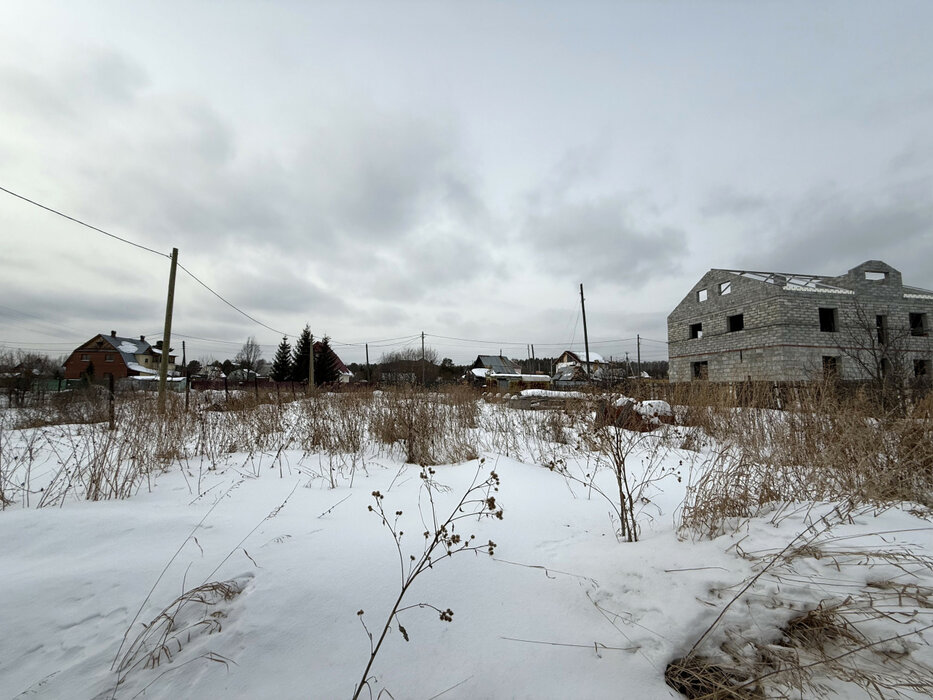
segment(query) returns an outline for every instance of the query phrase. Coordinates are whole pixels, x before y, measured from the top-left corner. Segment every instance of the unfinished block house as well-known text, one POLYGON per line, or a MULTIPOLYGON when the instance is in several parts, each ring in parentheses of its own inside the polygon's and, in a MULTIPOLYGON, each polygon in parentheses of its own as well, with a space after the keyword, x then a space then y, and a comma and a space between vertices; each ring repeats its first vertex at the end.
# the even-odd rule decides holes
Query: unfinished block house
POLYGON ((933 291, 903 285, 900 272, 882 261, 868 261, 837 277, 716 269, 707 272, 668 317, 669 373, 671 381, 813 381, 831 375, 844 380, 860 380, 888 376, 908 381, 916 377, 929 378, 933 371, 933 342, 930 325, 933 320, 933 291))

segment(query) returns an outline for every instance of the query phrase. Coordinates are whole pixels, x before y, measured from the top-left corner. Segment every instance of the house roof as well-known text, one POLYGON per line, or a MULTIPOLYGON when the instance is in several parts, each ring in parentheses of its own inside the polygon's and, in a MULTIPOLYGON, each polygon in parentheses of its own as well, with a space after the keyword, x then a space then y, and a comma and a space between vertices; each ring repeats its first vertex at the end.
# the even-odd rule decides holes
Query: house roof
MULTIPOLYGON (((585 351, 581 354, 570 350, 568 350, 561 354, 566 354, 575 358, 577 362, 585 364, 587 354, 585 351)), ((590 351, 588 354, 590 363, 601 363, 605 362, 604 358, 596 352, 590 351)))
POLYGON ((477 359, 474 363, 474 367, 479 366, 488 369, 490 373, 499 374, 513 374, 520 373, 521 369, 518 363, 508 358, 501 356, 496 356, 478 355, 477 359))
POLYGON ((912 298, 933 299, 933 291, 905 285, 903 286, 904 296, 912 298))
POLYGON ((138 338, 130 338, 115 336, 108 334, 99 334, 104 341, 112 346, 121 356, 125 364, 131 369, 139 371, 136 367, 130 366, 137 364, 136 355, 145 353, 153 347, 147 342, 138 338))
MULTIPOLYGON (((863 270, 872 271, 872 267, 879 268, 886 272, 893 272, 899 275, 898 271, 881 261, 868 261, 850 270, 847 275, 837 276, 816 275, 795 273, 741 270, 714 268, 714 271, 727 273, 753 280, 776 285, 787 291, 822 292, 837 294, 855 294, 855 290, 847 283, 853 274, 863 270)), ((910 297, 922 298, 933 297, 933 291, 911 286, 902 285, 903 293, 910 297)))
MULTIPOLYGON (((349 369, 331 348, 333 354, 337 361, 337 368, 340 374, 353 376, 353 373, 349 369)), ((323 343, 319 341, 314 341, 313 346, 314 352, 317 353, 323 349, 323 343)))
POLYGON ((805 274, 721 269, 717 268, 716 271, 729 273, 738 276, 779 286, 786 290, 793 291, 827 292, 849 294, 854 294, 853 290, 848 289, 829 283, 831 277, 805 274))

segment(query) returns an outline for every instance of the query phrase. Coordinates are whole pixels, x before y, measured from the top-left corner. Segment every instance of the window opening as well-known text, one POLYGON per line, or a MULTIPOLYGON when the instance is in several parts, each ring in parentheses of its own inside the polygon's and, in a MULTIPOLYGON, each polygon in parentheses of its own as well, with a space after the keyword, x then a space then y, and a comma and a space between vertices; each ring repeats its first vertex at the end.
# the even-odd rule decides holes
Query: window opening
POLYGON ((822 356, 822 363, 823 373, 825 378, 832 378, 838 376, 838 358, 835 356, 822 356))
POLYGON ((914 376, 918 377, 925 376, 929 375, 929 361, 922 359, 914 360, 914 376))
POLYGON ((697 292, 697 300, 700 302, 705 302, 708 297, 708 289, 702 289, 697 292))
POLYGON ((701 361, 699 362, 693 362, 693 375, 694 379, 703 380, 708 380, 708 361, 701 361))
POLYGON ((819 307, 819 314, 820 332, 837 332, 837 310, 834 308, 829 308, 819 307))
POLYGON ((690 325, 690 339, 702 338, 703 334, 702 323, 696 323, 690 325))
POLYGON ((744 314, 738 314, 736 315, 728 316, 728 332, 735 332, 740 331, 744 329, 744 314))
POLYGON ((909 313, 909 320, 910 332, 912 336, 925 336, 928 334, 927 329, 927 321, 925 313, 909 313))
POLYGON ((727 281, 719 284, 719 295, 726 295, 731 293, 731 281, 727 281))
POLYGON ((884 281, 887 277, 887 272, 876 272, 866 271, 864 274, 865 280, 872 281, 884 281))
POLYGON ((885 345, 888 341, 888 336, 887 329, 888 331, 887 317, 883 315, 876 315, 876 322, 877 340, 880 345, 885 345))

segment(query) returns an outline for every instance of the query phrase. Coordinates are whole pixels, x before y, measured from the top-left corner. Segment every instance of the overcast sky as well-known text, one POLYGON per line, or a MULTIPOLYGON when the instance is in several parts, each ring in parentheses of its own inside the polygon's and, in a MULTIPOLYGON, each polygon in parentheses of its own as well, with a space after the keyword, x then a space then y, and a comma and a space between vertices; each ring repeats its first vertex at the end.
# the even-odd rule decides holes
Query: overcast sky
MULTIPOLYGON (((666 315, 711 267, 837 275, 868 259, 882 259, 902 271, 905 283, 933 288, 933 3, 929 2, 336 2, 52 2, 5 0, 0 7, 0 186, 166 255, 177 246, 181 264, 224 298, 267 326, 252 323, 180 271, 176 286, 173 348, 186 341, 187 359, 232 357, 248 336, 255 336, 270 360, 283 332, 295 336, 307 322, 316 336, 329 334, 345 362, 361 361, 368 341, 372 360, 425 331, 428 345, 459 363, 483 354, 550 356, 583 343, 578 286, 584 284, 591 349, 606 356, 635 355, 635 334, 645 337, 643 359, 666 358, 666 315)), ((121 243, 0 192, 0 345, 64 354, 99 332, 161 338, 169 266, 167 258, 121 243)))

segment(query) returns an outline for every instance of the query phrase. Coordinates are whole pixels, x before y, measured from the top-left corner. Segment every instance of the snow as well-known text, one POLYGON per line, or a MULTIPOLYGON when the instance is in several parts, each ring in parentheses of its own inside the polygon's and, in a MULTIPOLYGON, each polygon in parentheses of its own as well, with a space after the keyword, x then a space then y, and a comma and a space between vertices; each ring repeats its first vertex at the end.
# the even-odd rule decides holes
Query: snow
MULTIPOLYGON (((369 657, 370 644, 360 620, 377 636, 400 588, 399 560, 420 555, 430 513, 419 468, 384 450, 369 452, 355 470, 339 460, 334 488, 327 477, 336 456, 291 449, 224 452, 211 459, 191 451, 127 500, 90 502, 70 498, 59 508, 27 508, 20 502, 0 512, 4 546, 0 552, 0 695, 18 697, 135 698, 221 697, 226 698, 350 698, 369 657), (172 640, 156 668, 132 668, 115 692, 114 660, 181 592, 211 581, 232 581, 243 591, 207 610, 189 606, 183 614, 209 621, 172 640), (384 494, 385 511, 400 515, 401 552, 370 507, 374 490, 384 494)), ((677 472, 646 493, 640 542, 619 543, 606 500, 536 461, 529 446, 506 456, 485 449, 484 459, 435 467, 437 509, 443 518, 475 479, 494 469, 502 480, 495 500, 504 507, 504 519, 463 520, 457 532, 497 543, 494 556, 462 552, 442 559, 415 581, 404 602, 454 610, 452 622, 442 622, 432 608, 411 608, 400 615, 411 641, 406 642, 394 626, 373 665, 373 698, 384 688, 397 698, 654 698, 678 697, 664 682, 665 664, 686 652, 763 560, 741 552, 779 553, 794 537, 833 512, 831 504, 804 504, 749 520, 737 531, 712 540, 687 540, 674 529, 690 475, 700 472, 706 455, 677 448, 685 429, 667 426, 647 439, 668 441, 663 464, 677 472)), ((799 557, 759 579, 743 601, 724 616, 734 632, 765 640, 795 613, 814 606, 834 589, 848 593, 887 572, 841 558, 799 557), (793 583, 804 572, 821 573, 832 586, 793 583)), ((889 546, 910 546, 933 552, 931 528, 905 508, 853 513, 835 533, 853 552, 879 545, 882 531, 889 546)), ((50 478, 60 455, 48 446, 33 468, 35 492, 50 478)), ((555 445, 573 474, 593 468, 589 459, 565 446, 555 445)), ((528 413, 480 403, 496 420, 528 419, 528 413)), ((918 660, 933 661, 931 649, 917 644, 910 651, 918 660)), ((36 432, 13 431, 17 446, 30 444, 36 432)), ((521 395, 570 397, 571 393, 525 390, 521 395)), ((494 437, 477 428, 476 444, 491 445, 494 437)), ((604 470, 597 481, 610 490, 613 478, 604 470)), ((930 586, 929 576, 915 572, 913 582, 930 586)), ((102 427, 71 426, 70 430, 107 432, 102 427)), ((661 412, 663 402, 643 402, 661 412)), ((65 426, 57 450, 67 443, 65 426)))
POLYGON ((117 348, 120 352, 134 355, 140 351, 136 344, 125 340, 123 340, 117 348))
POLYGON ((592 394, 588 394, 580 392, 537 389, 527 389, 521 391, 517 396, 536 398, 578 399, 590 399, 594 398, 592 394))

